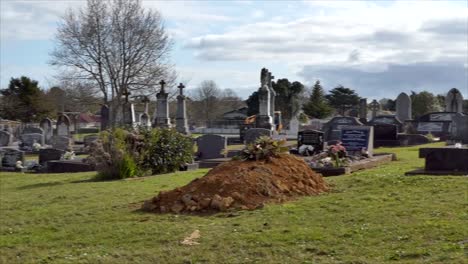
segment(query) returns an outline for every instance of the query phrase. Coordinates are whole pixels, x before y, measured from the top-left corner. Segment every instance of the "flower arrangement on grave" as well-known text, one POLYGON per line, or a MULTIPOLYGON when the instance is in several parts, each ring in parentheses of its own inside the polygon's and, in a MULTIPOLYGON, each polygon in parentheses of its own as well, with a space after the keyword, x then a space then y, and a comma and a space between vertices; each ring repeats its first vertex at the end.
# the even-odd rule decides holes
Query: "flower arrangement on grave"
POLYGON ((74 151, 68 151, 64 153, 63 158, 65 160, 73 160, 75 158, 75 154, 74 151))
POLYGON ((36 142, 32 145, 32 150, 36 152, 40 150, 42 146, 40 146, 42 145, 36 142))
POLYGON ((341 167, 347 165, 348 161, 348 157, 346 149, 339 141, 337 144, 328 146, 328 147, 325 151, 313 156, 312 160, 309 161, 312 167, 320 168, 325 167, 341 167))
POLYGON ((22 161, 17 161, 15 167, 16 169, 20 170, 24 169, 24 167, 22 161))
POLYGON ((267 136, 261 136, 253 143, 248 145, 242 150, 240 154, 237 158, 243 160, 265 160, 269 161, 273 157, 277 157, 281 153, 288 152, 288 148, 284 146, 286 142, 285 140, 275 140, 267 136))

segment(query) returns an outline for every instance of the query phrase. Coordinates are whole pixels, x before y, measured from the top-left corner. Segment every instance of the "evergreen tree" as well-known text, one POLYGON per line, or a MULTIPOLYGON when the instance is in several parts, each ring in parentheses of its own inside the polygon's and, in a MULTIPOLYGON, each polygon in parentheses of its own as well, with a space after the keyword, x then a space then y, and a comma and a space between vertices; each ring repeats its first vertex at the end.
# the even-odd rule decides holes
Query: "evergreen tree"
POLYGON ((346 111, 346 110, 350 109, 358 105, 359 103, 360 98, 358 94, 353 90, 349 88, 346 88, 341 85, 331 90, 329 94, 325 96, 331 106, 337 110, 343 116, 346 111))
POLYGON ((304 104, 302 108, 305 114, 311 117, 321 119, 326 117, 331 114, 332 110, 324 96, 324 90, 321 85, 319 80, 317 80, 313 87, 311 96, 308 101, 304 104))
POLYGON ((50 101, 46 97, 43 91, 38 87, 38 82, 27 77, 23 76, 19 78, 12 78, 7 89, 0 90, 0 92, 3 97, 3 102, 0 110, 3 117, 7 119, 18 120, 25 122, 29 122, 38 121, 51 113, 53 108, 50 101))

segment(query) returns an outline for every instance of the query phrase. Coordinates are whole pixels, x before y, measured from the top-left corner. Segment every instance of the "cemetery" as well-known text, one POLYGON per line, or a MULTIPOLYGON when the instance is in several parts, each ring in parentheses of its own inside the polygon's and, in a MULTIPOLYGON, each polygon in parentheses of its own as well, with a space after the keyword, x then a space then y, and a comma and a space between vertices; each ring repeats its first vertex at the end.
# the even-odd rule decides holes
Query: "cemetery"
MULTIPOLYGON (((397 63, 395 57, 383 57, 365 45, 383 48, 382 54, 394 54, 397 49, 384 50, 397 35, 383 28, 355 37, 360 41, 353 44, 350 37, 364 25, 340 26, 340 36, 331 53, 319 50, 331 25, 323 26, 333 5, 320 10, 319 20, 300 16, 289 23, 262 11, 250 14, 257 21, 221 35, 224 23, 233 23, 225 14, 208 15, 202 8, 190 11, 199 15, 197 23, 191 17, 166 24, 152 1, 90 1, 74 3, 56 25, 49 65, 57 68, 57 76, 36 77, 28 67, 17 67, 33 77, 12 77, 0 90, 0 263, 465 263, 468 232, 466 205, 468 170, 468 95, 466 85, 457 78, 434 63, 428 70, 418 63, 410 66, 397 63), (297 23, 320 31, 313 36, 293 30, 297 23), (200 38, 184 31, 200 27, 200 38), (282 39, 293 42, 301 35, 291 50, 282 39), (276 27, 285 25, 292 30, 276 31, 276 27), (176 52, 175 60, 182 66, 172 63, 171 50, 176 52), (193 73, 183 63, 193 63, 193 73), (379 44, 377 38, 385 38, 386 45, 379 44), (412 67, 421 67, 420 72, 413 74, 412 67), (208 28, 203 20, 215 22, 208 28), (370 60, 389 61, 385 65, 370 60), (211 32, 215 26, 221 33, 211 32), (302 44, 312 40, 313 46, 302 44)), ((18 6, 2 2, 10 11, 1 13, 7 20, 18 15, 15 10, 37 5, 33 2, 18 6)), ((428 40, 439 27, 428 23, 420 28, 428 40)), ((409 45, 403 54, 411 58, 421 56, 409 45)), ((243 11, 258 3, 241 1, 243 11)), ((163 3, 179 12, 183 5, 163 3)), ((299 3, 278 9, 280 15, 299 3)), ((456 44, 452 50, 439 50, 455 57, 456 44)), ((182 2, 197 7, 207 2, 182 2)), ((18 34, 35 31, 24 30, 18 24, 18 34)), ((17 69, 13 67, 1 75, 14 73, 17 69)), ((169 11, 171 19, 178 17, 169 11)))

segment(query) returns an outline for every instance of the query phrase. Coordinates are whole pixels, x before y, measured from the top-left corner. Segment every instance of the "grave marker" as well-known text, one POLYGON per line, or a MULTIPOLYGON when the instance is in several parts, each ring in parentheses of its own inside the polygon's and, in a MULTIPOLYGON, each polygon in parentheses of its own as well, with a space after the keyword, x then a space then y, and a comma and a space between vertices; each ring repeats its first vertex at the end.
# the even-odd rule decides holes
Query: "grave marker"
POLYGON ((217 135, 204 135, 197 138, 196 141, 198 149, 199 157, 201 159, 210 159, 223 158, 226 156, 222 153, 227 147, 227 141, 226 137, 221 136, 217 135))
POLYGON ((345 146, 346 150, 352 153, 359 154, 363 149, 369 152, 369 156, 373 156, 373 144, 374 136, 373 131, 374 131, 372 126, 347 126, 342 128, 341 137, 341 141, 343 146, 345 146))

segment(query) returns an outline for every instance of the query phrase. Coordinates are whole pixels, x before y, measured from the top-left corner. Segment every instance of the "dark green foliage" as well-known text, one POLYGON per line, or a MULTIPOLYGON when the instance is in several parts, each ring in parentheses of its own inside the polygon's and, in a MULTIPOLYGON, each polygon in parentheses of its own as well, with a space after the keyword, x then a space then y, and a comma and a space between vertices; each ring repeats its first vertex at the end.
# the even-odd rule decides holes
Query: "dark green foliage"
POLYGON ((241 152, 239 158, 243 160, 269 160, 273 157, 277 157, 280 154, 288 151, 288 148, 284 146, 286 142, 283 140, 275 140, 271 138, 266 136, 261 136, 263 137, 258 138, 255 142, 246 146, 241 152))
POLYGON ((443 109, 442 108, 437 97, 432 94, 432 93, 425 91, 423 91, 419 93, 412 91, 410 96, 412 101, 412 110, 413 118, 417 118, 427 113, 432 112, 440 111, 443 109))
POLYGON ((320 119, 328 117, 331 114, 332 110, 324 96, 324 90, 320 84, 320 81, 317 80, 312 90, 312 93, 309 99, 303 106, 303 110, 305 114, 311 117, 320 119))
POLYGON ((154 129, 146 132, 144 135, 144 146, 145 150, 142 159, 142 165, 153 173, 151 174, 157 174, 173 172, 179 169, 181 165, 191 162, 193 158, 193 142, 191 138, 177 132, 177 131, 170 129, 154 129))
MULTIPOLYGON (((291 119, 292 115, 297 113, 300 107, 299 96, 303 93, 304 89, 304 85, 301 83, 296 81, 291 83, 288 79, 280 79, 276 82, 272 82, 272 87, 276 93, 275 104, 275 111, 281 111, 283 119, 287 120, 291 119)), ((246 101, 248 108, 248 116, 258 114, 259 110, 259 104, 258 91, 254 91, 249 97, 246 101)))
POLYGON ((283 79, 278 79, 278 81, 272 83, 272 87, 276 93, 275 104, 275 111, 281 111, 282 118, 286 120, 290 120, 294 114, 298 112, 300 108, 299 96, 304 92, 304 85, 297 81, 291 82, 287 78, 283 79))
POLYGON ((19 120, 25 122, 29 122, 38 121, 48 116, 48 114, 52 112, 53 108, 48 100, 45 96, 43 91, 38 87, 38 82, 27 77, 23 76, 19 78, 12 78, 7 89, 0 90, 0 94, 3 96, 2 103, 0 110, 3 118, 14 120, 19 120))
POLYGON ((360 98, 358 94, 353 90, 349 88, 346 88, 342 86, 338 86, 330 91, 328 95, 325 96, 327 99, 330 105, 334 108, 342 115, 348 110, 358 105, 359 103, 360 98))
POLYGON ((379 101, 379 102, 381 106, 382 110, 389 111, 396 111, 396 100, 388 99, 389 98, 384 98, 380 100, 379 101))
POLYGON ((246 101, 246 102, 248 109, 247 115, 249 116, 258 114, 259 112, 259 104, 258 91, 256 91, 252 93, 246 101))

